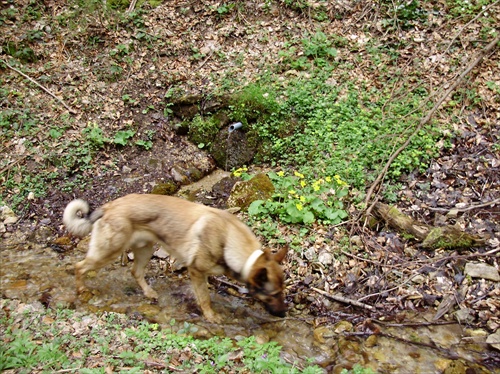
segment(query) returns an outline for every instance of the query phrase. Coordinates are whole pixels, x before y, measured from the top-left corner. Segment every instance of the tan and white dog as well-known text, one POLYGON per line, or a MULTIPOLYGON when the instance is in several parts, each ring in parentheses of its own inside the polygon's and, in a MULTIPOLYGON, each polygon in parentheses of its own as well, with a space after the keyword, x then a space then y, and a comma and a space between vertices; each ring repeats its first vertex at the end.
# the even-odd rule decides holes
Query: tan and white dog
POLYGON ((170 196, 154 195, 130 194, 110 202, 91 212, 88 203, 80 199, 70 202, 64 210, 63 221, 69 232, 80 237, 86 236, 92 231, 88 252, 85 259, 75 265, 76 284, 79 294, 85 290, 83 278, 88 271, 100 268, 112 262, 125 250, 130 249, 135 253, 132 273, 146 296, 150 298, 158 298, 157 293, 147 283, 144 278, 146 266, 154 252, 153 245, 158 242, 175 258, 183 265, 187 266, 196 298, 205 318, 212 322, 220 322, 220 317, 212 310, 207 282, 208 275, 227 275, 246 284, 251 295, 262 301, 271 314, 284 317, 286 310, 286 305, 284 301, 284 277, 280 263, 286 255, 286 247, 273 255, 269 249, 262 250, 258 240, 249 228, 236 217, 228 212, 170 196))

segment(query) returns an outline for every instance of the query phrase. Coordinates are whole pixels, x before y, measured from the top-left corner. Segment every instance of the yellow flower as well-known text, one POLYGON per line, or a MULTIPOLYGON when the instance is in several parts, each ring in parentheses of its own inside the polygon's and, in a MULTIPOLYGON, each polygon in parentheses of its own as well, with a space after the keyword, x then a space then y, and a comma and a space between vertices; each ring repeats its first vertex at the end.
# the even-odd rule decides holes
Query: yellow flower
POLYGON ((304 178, 304 175, 296 171, 294 171, 294 175, 300 178, 304 178))
POLYGON ((233 175, 237 177, 239 177, 243 174, 242 173, 247 171, 248 169, 245 167, 241 167, 243 168, 239 168, 233 172, 233 175))
POLYGON ((289 190, 288 193, 291 195, 295 195, 296 193, 296 191, 292 189, 293 190, 289 190))
POLYGON ((314 184, 313 187, 314 191, 319 191, 320 189, 320 188, 319 184, 314 184))
POLYGON ((330 178, 329 176, 325 178, 326 182, 328 182, 328 183, 332 181, 331 176, 330 178))
POLYGON ((305 196, 300 196, 299 199, 301 202, 305 202, 306 200, 305 196))
POLYGON ((298 204, 297 202, 296 207, 300 212, 303 208, 303 205, 299 203, 298 204))
POLYGON ((280 171, 276 174, 280 177, 282 177, 286 174, 282 171, 280 171))
POLYGON ((306 186, 307 183, 303 180, 302 181, 301 179, 300 184, 302 188, 306 186))
POLYGON ((348 186, 348 183, 347 183, 341 179, 339 175, 335 175, 334 178, 338 185, 343 186, 348 186))

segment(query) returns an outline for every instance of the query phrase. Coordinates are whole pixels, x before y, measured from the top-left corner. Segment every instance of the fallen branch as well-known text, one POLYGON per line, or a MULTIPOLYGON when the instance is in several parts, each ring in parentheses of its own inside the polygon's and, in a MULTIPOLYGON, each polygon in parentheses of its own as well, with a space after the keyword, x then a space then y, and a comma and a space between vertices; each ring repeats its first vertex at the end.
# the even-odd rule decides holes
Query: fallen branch
POLYGON ((4 63, 8 68, 14 71, 30 81, 39 87, 44 91, 61 103, 70 113, 74 114, 78 113, 77 112, 69 107, 63 100, 58 97, 52 92, 30 77, 24 73, 17 69, 9 65, 5 60, 1 59, 0 58, 0 62, 4 63))
POLYGON ((358 301, 346 298, 338 295, 334 295, 330 294, 329 293, 319 289, 312 287, 312 290, 322 295, 339 302, 349 304, 354 306, 363 308, 371 311, 375 311, 376 309, 375 307, 367 304, 362 303, 358 301))
MULTIPOLYGON (((365 200, 365 206, 368 206, 375 189, 384 178, 391 164, 409 144, 415 135, 419 132, 422 127, 428 123, 436 111, 452 92, 461 84, 464 79, 483 59, 486 55, 492 51, 500 40, 500 36, 498 36, 484 48, 476 59, 468 65, 466 69, 462 72, 449 88, 438 100, 431 110, 427 114, 419 123, 412 134, 407 139, 389 158, 382 170, 374 182, 373 182, 368 191, 365 200)), ((368 217, 375 204, 374 202, 366 209, 366 216, 368 217)))
POLYGON ((406 215, 396 208, 379 202, 374 205, 374 215, 380 217, 390 226, 398 230, 411 235, 417 240, 422 242, 423 247, 429 249, 435 249, 440 248, 453 249, 468 248, 486 245, 487 238, 478 237, 464 232, 456 225, 449 225, 436 227, 421 223, 406 215))

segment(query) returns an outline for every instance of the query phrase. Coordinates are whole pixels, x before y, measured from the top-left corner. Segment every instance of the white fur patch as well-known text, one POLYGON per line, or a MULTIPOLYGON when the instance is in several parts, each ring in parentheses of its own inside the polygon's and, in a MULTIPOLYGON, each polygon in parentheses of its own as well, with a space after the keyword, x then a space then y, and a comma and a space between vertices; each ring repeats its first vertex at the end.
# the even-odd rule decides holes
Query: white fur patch
POLYGON ((241 276, 244 281, 247 281, 248 279, 249 274, 252 267, 260 256, 264 254, 263 250, 258 249, 253 252, 249 257, 245 263, 241 272, 241 276))

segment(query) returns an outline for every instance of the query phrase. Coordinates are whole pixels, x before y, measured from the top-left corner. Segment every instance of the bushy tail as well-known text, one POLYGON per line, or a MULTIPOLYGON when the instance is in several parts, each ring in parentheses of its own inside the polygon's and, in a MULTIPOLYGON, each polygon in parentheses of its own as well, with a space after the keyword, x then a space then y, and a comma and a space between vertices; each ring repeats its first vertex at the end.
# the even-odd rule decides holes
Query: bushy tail
POLYGON ((88 204, 85 200, 77 199, 68 204, 64 211, 63 218, 63 222, 69 232, 77 236, 82 237, 86 236, 91 232, 93 225, 93 221, 90 219, 89 214, 90 209, 88 204))

